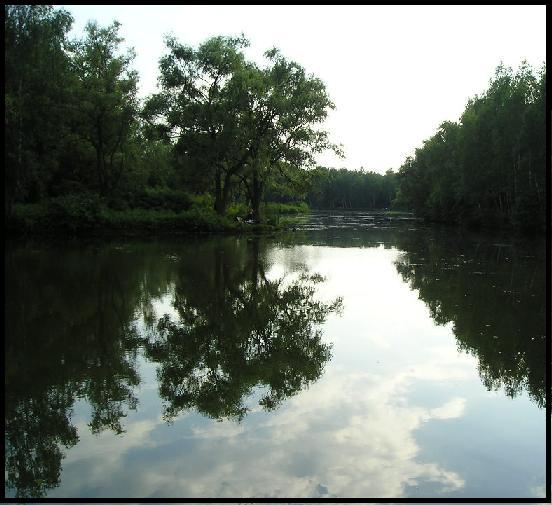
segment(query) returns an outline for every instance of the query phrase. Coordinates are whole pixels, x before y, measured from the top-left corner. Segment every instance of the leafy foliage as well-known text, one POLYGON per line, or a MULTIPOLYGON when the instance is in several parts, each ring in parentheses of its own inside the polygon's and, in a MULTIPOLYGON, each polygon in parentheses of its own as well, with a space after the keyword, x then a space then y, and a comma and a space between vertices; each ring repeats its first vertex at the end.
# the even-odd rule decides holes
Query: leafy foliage
POLYGON ((35 231, 56 228, 73 231, 99 229, 113 214, 127 223, 132 215, 150 223, 156 213, 189 214, 178 220, 189 229, 204 227, 200 222, 190 228, 188 219, 198 212, 210 230, 238 218, 257 223, 278 221, 268 204, 307 204, 312 208, 335 209, 406 209, 432 220, 534 231, 544 229, 546 197, 546 142, 545 135, 546 67, 536 71, 524 63, 516 72, 500 65, 486 92, 470 100, 458 122, 445 122, 402 166, 397 174, 390 170, 384 175, 363 171, 347 171, 315 166, 316 155, 326 150, 342 155, 342 148, 331 141, 323 123, 334 108, 324 83, 275 48, 266 51, 263 64, 248 61, 244 51, 250 43, 245 37, 214 36, 193 48, 168 35, 165 40, 166 50, 159 63, 159 91, 140 102, 137 97, 138 75, 132 67, 134 50, 123 51, 118 21, 104 27, 90 21, 81 39, 67 39, 73 20, 67 11, 49 6, 5 6, 5 217, 9 230, 35 231), (207 198, 218 217, 209 216, 207 209, 193 204, 196 198, 207 198), (100 199, 91 204, 93 194, 100 199))
POLYGON ((381 209, 390 208, 396 193, 396 174, 390 169, 383 175, 372 172, 329 169, 323 167, 319 167, 311 173, 311 187, 307 194, 307 200, 312 207, 322 209, 381 209))
POLYGON ((425 141, 423 147, 416 149, 414 157, 408 158, 399 171, 399 189, 396 204, 409 207, 419 214, 433 220, 492 226, 508 226, 527 231, 544 229, 545 220, 546 154, 545 132, 546 67, 536 71, 524 62, 516 72, 502 65, 498 67, 487 91, 469 101, 459 122, 444 122, 433 137, 425 141))

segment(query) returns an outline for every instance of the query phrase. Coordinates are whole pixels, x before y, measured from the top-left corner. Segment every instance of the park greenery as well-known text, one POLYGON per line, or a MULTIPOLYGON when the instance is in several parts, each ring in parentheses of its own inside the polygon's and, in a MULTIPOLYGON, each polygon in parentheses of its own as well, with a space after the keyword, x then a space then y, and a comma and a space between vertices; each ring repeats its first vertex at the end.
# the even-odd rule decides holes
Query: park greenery
POLYGON ((124 50, 118 21, 104 27, 90 21, 81 38, 69 39, 73 18, 65 9, 36 5, 6 5, 5 12, 5 221, 9 230, 39 232, 57 230, 72 232, 96 230, 132 231, 155 230, 184 231, 261 230, 284 226, 288 215, 315 209, 390 209, 411 211, 430 220, 525 230, 543 230, 545 217, 545 66, 537 72, 524 63, 517 72, 500 65, 488 91, 470 100, 459 122, 447 122, 395 172, 390 168, 384 175, 370 171, 317 167, 316 156, 323 151, 344 154, 324 128, 324 121, 334 106, 322 81, 274 48, 266 51, 264 65, 248 60, 244 51, 250 44, 245 37, 213 36, 194 48, 167 35, 165 51, 159 62, 158 90, 143 99, 138 94, 139 76, 133 68, 134 50, 124 50))

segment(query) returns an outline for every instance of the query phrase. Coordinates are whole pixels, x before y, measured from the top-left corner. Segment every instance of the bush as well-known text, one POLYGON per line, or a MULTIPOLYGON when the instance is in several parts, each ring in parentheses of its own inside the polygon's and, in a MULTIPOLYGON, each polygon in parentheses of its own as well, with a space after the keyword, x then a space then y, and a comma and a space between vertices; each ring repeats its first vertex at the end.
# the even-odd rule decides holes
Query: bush
MULTIPOLYGON (((280 220, 280 213, 296 214, 307 207, 285 204, 270 204, 269 209, 277 213, 277 218, 265 224, 249 224, 235 219, 237 215, 244 216, 250 211, 244 203, 233 204, 230 208, 227 216, 219 216, 212 207, 213 198, 207 195, 189 197, 191 205, 188 209, 180 211, 163 208, 126 208, 121 204, 114 208, 97 195, 88 193, 61 196, 35 204, 15 204, 13 210, 13 216, 8 224, 10 231, 17 233, 24 232, 49 233, 53 231, 68 231, 75 233, 94 231, 111 231, 137 233, 144 231, 207 232, 240 231, 257 232, 272 231, 277 227, 281 228, 284 220, 280 220)), ((154 195, 159 192, 150 192, 149 196, 154 195)), ((168 191, 160 192, 166 196, 168 191)), ((169 198, 163 198, 165 203, 169 198)))
POLYGON ((193 207, 207 209, 212 210, 214 207, 214 197, 207 193, 196 195, 191 195, 190 197, 193 207))
POLYGON ((150 209, 164 209, 178 212, 186 210, 190 208, 193 202, 192 197, 184 191, 176 190, 168 188, 147 188, 131 197, 131 208, 150 209))
POLYGON ((234 220, 238 217, 243 219, 250 213, 248 206, 244 203, 235 203, 230 205, 228 209, 226 214, 228 218, 234 220))
POLYGON ((99 218, 103 205, 102 199, 98 195, 91 193, 81 193, 79 194, 71 194, 57 197, 50 200, 47 205, 47 216, 50 224, 57 227, 66 228, 72 231, 83 228, 90 228, 98 226, 99 222, 99 218))
POLYGON ((309 212, 309 207, 306 202, 286 203, 272 203, 266 203, 264 209, 267 215, 273 214, 280 215, 293 215, 307 213, 309 212))
POLYGON ((156 231, 160 230, 189 231, 220 231, 231 230, 235 228, 234 223, 226 217, 218 216, 212 209, 206 210, 196 207, 177 213, 170 210, 132 209, 125 211, 118 211, 111 209, 104 209, 101 214, 101 222, 104 228, 109 229, 134 230, 149 230, 156 231))
POLYGON ((16 204, 13 206, 11 219, 7 224, 9 230, 14 232, 27 231, 32 231, 45 226, 48 216, 48 210, 46 204, 39 202, 40 203, 28 204, 16 204))

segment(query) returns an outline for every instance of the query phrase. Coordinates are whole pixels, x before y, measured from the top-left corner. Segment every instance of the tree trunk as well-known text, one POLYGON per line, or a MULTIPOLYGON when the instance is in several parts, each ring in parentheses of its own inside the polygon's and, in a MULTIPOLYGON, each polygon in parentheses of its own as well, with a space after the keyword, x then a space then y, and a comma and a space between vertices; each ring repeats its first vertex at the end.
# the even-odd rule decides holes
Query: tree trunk
POLYGON ((220 169, 217 169, 215 175, 215 197, 214 208, 217 214, 224 215, 225 209, 222 203, 222 174, 220 169))
POLYGON ((215 201, 214 208, 218 215, 224 216, 229 203, 230 196, 230 192, 232 185, 231 176, 232 176, 230 172, 226 172, 223 180, 223 173, 221 169, 217 169, 215 176, 215 201))
POLYGON ((99 185, 101 195, 104 196, 106 192, 106 182, 105 159, 104 146, 103 135, 103 131, 101 122, 101 118, 96 118, 96 126, 98 138, 97 139, 97 144, 95 145, 96 153, 96 166, 99 185))
POLYGON ((22 79, 20 79, 18 89, 18 103, 19 107, 18 122, 18 140, 17 153, 18 169, 20 172, 22 165, 22 156, 23 134, 23 109, 22 102, 23 104, 22 91, 22 79))
POLYGON ((253 219, 255 223, 261 223, 261 214, 260 207, 262 196, 262 182, 259 177, 257 171, 254 171, 252 180, 251 189, 252 187, 251 196, 251 203, 253 219))
POLYGON ((98 181, 99 183, 100 195, 104 196, 106 192, 105 173, 105 162, 103 150, 103 146, 100 144, 96 150, 96 161, 98 181))
POLYGON ((224 183, 222 188, 221 207, 221 215, 224 215, 229 204, 231 187, 232 187, 231 174, 230 172, 226 172, 224 179, 224 183))

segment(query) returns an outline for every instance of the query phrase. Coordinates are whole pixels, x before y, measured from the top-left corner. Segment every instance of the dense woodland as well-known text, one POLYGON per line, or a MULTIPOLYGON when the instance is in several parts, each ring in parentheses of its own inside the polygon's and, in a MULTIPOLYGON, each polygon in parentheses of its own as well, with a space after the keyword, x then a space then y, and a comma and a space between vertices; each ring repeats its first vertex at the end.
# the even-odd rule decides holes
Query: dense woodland
POLYGON ((389 209, 395 197, 397 189, 396 174, 390 169, 383 175, 373 172, 361 170, 357 171, 342 169, 330 169, 322 167, 318 167, 311 171, 311 185, 306 197, 309 206, 318 209, 389 209))
POLYGON ((265 66, 249 61, 243 53, 249 42, 243 37, 211 37, 195 49, 167 36, 165 52, 159 62, 158 92, 144 98, 138 96, 139 76, 133 68, 133 50, 124 51, 117 21, 104 28, 91 21, 81 38, 69 39, 73 17, 60 7, 19 5, 5 7, 5 219, 10 230, 40 231, 58 228, 74 231, 93 228, 208 229, 244 228, 244 222, 278 224, 280 213, 294 213, 312 209, 408 209, 428 219, 479 225, 543 229, 545 214, 545 66, 536 73, 525 64, 516 72, 500 66, 487 92, 470 100, 459 122, 444 122, 437 133, 408 158, 397 174, 390 169, 383 175, 374 172, 316 167, 316 155, 326 149, 342 155, 342 147, 332 142, 322 124, 334 106, 323 82, 273 48, 265 53, 265 66))
POLYGON ((434 136, 424 142, 423 146, 415 151, 415 155, 407 159, 398 172, 399 190, 396 203, 414 210, 418 214, 431 220, 532 230, 544 229, 546 213, 546 69, 544 65, 537 73, 524 62, 517 71, 503 66, 498 67, 487 91, 469 101, 458 122, 444 122, 434 136))

